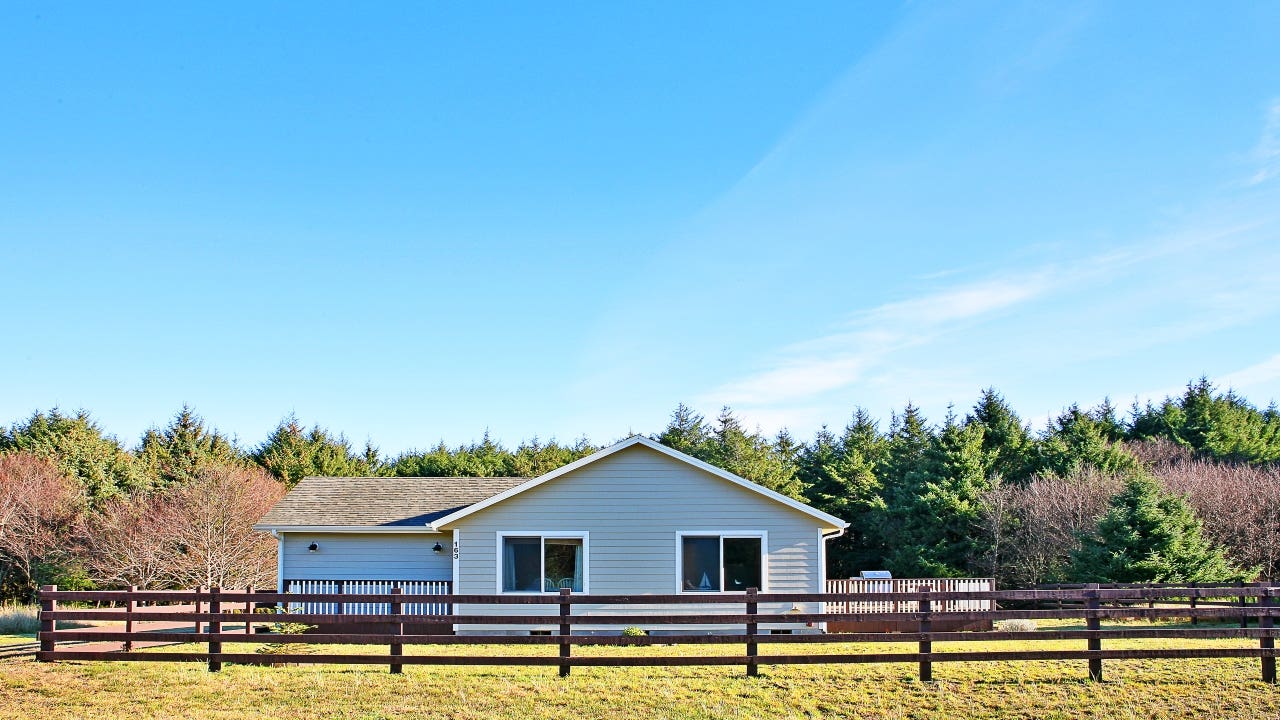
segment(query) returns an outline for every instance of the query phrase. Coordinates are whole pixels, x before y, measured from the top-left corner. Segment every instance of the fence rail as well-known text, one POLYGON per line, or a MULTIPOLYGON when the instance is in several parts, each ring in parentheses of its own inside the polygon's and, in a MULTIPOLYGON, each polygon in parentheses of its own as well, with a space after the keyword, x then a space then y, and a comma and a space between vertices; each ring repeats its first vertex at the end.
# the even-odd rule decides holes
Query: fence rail
POLYGON ((250 632, 256 616, 244 614, 256 604, 273 603, 321 607, 350 601, 350 594, 322 592, 222 591, 216 588, 178 592, 60 591, 53 585, 41 589, 40 660, 200 661, 216 672, 225 663, 332 663, 389 665, 392 672, 400 672, 404 665, 553 665, 565 676, 573 666, 700 665, 741 665, 753 676, 760 665, 830 663, 918 663, 920 679, 931 680, 934 662, 1085 660, 1091 679, 1102 680, 1102 661, 1147 658, 1259 658, 1263 681, 1276 683, 1275 619, 1280 613, 1275 584, 1219 587, 1097 587, 1032 590, 934 590, 929 584, 908 590, 804 594, 758 592, 686 595, 575 595, 569 591, 535 595, 470 595, 404 592, 402 588, 364 594, 357 601, 379 612, 296 612, 286 616, 289 622, 335 626, 377 622, 385 631, 263 634, 250 632), (448 619, 459 626, 553 626, 556 635, 409 634, 404 626, 415 621, 407 607, 438 604, 459 605, 555 606, 556 614, 454 615, 448 619), (995 621, 1019 618, 1085 620, 1085 629, 973 632, 933 631, 932 622, 943 617, 995 621), (573 646, 642 646, 661 644, 736 645, 746 648, 743 654, 700 656, 595 655, 573 657, 573 646), (915 632, 778 634, 761 633, 760 624, 861 622, 888 619, 914 622, 915 632), (223 643, 266 644, 279 649, 293 644, 388 645, 387 655, 223 652, 223 643), (402 654, 405 646, 461 646, 544 645, 557 647, 556 655, 536 656, 402 654), (574 627, 658 625, 717 625, 724 634, 682 634, 638 637, 573 633, 574 627), (1079 649, 933 651, 933 642, 1078 640, 1079 649), (1149 639, 1256 639, 1258 647, 1102 648, 1106 641, 1149 639), (132 629, 136 601, 184 602, 195 611, 149 609, 144 619, 196 624, 197 632, 143 632, 132 629), (1256 627, 1102 627, 1102 621, 1121 619, 1180 620, 1186 618, 1233 621, 1242 616, 1255 619, 1256 627), (917 643, 917 652, 804 653, 799 650, 814 643, 917 643), (126 651, 135 641, 208 643, 206 652, 126 651), (124 632, 57 629, 59 620, 125 620, 124 632), (779 614, 759 611, 765 603, 825 603, 825 612, 779 614), (654 612, 653 605, 730 605, 722 612, 691 615, 654 612), (84 640, 119 642, 122 650, 58 649, 57 643, 84 640), (60 609, 60 602, 104 602, 123 603, 124 609, 60 609), (1225 597, 1242 604, 1225 607, 1191 607, 1187 599, 1225 597), (596 614, 601 605, 646 606, 638 613, 596 614), (759 648, 765 642, 796 650, 765 655, 759 648), (1027 602, 1028 608, 1000 608, 1000 602, 1027 602), (224 630, 224 625, 244 622, 239 632, 224 630), (1078 606, 1067 608, 1051 607, 1061 600, 1078 606), (910 610, 884 609, 885 601, 910 610))

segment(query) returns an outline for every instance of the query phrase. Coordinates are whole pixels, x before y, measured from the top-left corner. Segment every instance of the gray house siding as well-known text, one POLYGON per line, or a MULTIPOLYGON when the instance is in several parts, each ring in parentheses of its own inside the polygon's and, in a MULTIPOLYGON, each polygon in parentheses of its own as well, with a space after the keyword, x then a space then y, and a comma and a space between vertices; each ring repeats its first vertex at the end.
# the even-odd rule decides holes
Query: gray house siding
POLYGON ((367 533, 280 532, 284 579, 343 580, 450 580, 452 576, 452 558, 449 552, 451 538, 445 535, 417 533, 367 533), (438 555, 430 549, 438 541, 446 549, 438 555), (314 542, 319 546, 316 552, 310 552, 307 547, 314 542))
MULTIPOLYGON (((676 459, 637 444, 461 519, 455 524, 459 546, 455 592, 489 595, 498 591, 498 533, 586 533, 586 591, 592 594, 671 594, 677 592, 677 532, 767 533, 764 592, 821 592, 822 574, 819 565, 820 523, 812 517, 676 459)), ((459 606, 458 613, 518 614, 555 613, 554 606, 485 606, 459 606)), ((613 608, 577 606, 574 613, 617 614, 644 612, 643 607, 613 608)), ((741 606, 709 605, 681 605, 679 612, 740 611, 741 606)), ((762 613, 783 613, 792 606, 778 607, 761 606, 762 613)), ((817 611, 817 605, 801 609, 817 611)))

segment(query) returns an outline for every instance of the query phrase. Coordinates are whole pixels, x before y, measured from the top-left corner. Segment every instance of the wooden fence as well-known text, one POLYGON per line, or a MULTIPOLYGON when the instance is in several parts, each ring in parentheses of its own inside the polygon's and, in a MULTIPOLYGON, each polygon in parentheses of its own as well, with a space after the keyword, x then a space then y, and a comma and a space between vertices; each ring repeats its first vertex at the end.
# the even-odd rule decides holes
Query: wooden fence
POLYGON ((575 666, 745 665, 747 675, 756 675, 760 665, 838 663, 918 663, 920 679, 930 681, 934 662, 1086 660, 1090 678, 1101 681, 1104 660, 1259 657, 1263 681, 1276 683, 1275 619, 1280 612, 1276 599, 1280 586, 1257 584, 1243 587, 1192 588, 1178 587, 1101 588, 1096 586, 1060 590, 948 591, 795 594, 771 593, 672 595, 575 595, 564 589, 557 595, 411 595, 394 588, 390 593, 363 595, 358 602, 386 603, 387 614, 290 614, 279 618, 305 624, 386 623, 392 630, 376 633, 250 634, 253 621, 237 632, 223 631, 224 623, 238 624, 250 616, 243 611, 259 603, 346 603, 352 600, 344 595, 201 590, 180 592, 60 591, 50 585, 41 590, 40 660, 200 661, 216 672, 225 663, 330 663, 387 665, 396 674, 407 664, 556 666, 563 677, 575 666), (406 603, 441 603, 474 605, 557 606, 558 615, 452 615, 449 620, 460 625, 557 626, 558 635, 417 635, 403 633, 406 603), (831 612, 786 614, 786 621, 801 624, 891 620, 915 622, 916 632, 862 633, 762 634, 758 625, 780 621, 776 614, 758 612, 761 603, 826 603, 828 608, 881 601, 914 603, 912 612, 831 612), (989 621, 1071 619, 1084 620, 1085 629, 974 632, 934 631, 931 622, 943 615, 934 608, 951 601, 988 602, 992 609, 953 611, 946 616, 989 621), (188 603, 204 610, 164 612, 150 607, 145 620, 208 624, 205 632, 150 632, 55 629, 58 621, 135 621, 132 603, 151 600, 188 603), (640 646, 669 644, 740 645, 746 652, 729 655, 689 656, 610 655, 572 656, 574 646, 640 646), (224 652, 223 643, 365 645, 388 645, 388 655, 224 652), (478 652, 463 655, 403 654, 405 645, 549 645, 558 648, 554 656, 500 656, 478 652), (624 627, 663 624, 711 624, 723 627, 723 634, 639 636, 573 634, 574 624, 624 627), (573 614, 575 604, 599 606, 710 604, 729 606, 723 613, 694 615, 663 613, 604 615, 573 614), (207 651, 100 651, 57 649, 58 642, 86 640, 128 643, 141 641, 207 644, 207 651), (1079 640, 1080 649, 933 651, 933 642, 1079 640), (1158 639, 1257 639, 1258 647, 1209 647, 1102 649, 1108 640, 1158 639), (1256 627, 1102 627, 1102 622, 1126 619, 1232 621, 1243 615, 1256 619, 1256 627), (813 643, 917 643, 917 652, 802 653, 801 648, 813 643), (1242 605, 1193 608, 1179 600, 1225 597, 1242 605), (61 609, 59 603, 110 602, 126 605, 120 609, 61 609), (783 654, 761 654, 759 643, 781 644, 796 651, 783 654), (1069 608, 1043 607, 1059 601, 1073 604, 1069 608), (1015 602, 1028 607, 995 609, 1015 602))

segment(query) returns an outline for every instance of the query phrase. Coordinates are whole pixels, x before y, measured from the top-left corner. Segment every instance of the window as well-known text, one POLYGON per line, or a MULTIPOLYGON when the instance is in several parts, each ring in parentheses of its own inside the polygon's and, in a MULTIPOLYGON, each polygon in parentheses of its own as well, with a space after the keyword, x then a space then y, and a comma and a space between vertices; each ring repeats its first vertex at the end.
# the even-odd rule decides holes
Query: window
POLYGON ((570 589, 575 592, 584 592, 586 585, 585 561, 586 537, 585 533, 580 536, 553 536, 538 534, 499 534, 500 546, 500 592, 557 592, 561 589, 570 589))
POLYGON ((764 575, 764 535, 740 535, 698 534, 679 534, 680 591, 685 592, 741 592, 751 587, 763 589, 764 575))

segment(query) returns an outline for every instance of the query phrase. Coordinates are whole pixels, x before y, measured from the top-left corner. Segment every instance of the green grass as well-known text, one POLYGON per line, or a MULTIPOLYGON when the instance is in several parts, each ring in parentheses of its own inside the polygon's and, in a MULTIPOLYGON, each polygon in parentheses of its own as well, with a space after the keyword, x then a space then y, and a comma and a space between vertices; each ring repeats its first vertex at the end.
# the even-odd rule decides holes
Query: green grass
POLYGON ((26 634, 0 634, 0 651, 9 646, 30 644, 36 640, 36 633, 28 633, 26 634))
MULTIPOLYGON (((1106 683, 1088 683, 1085 661, 1010 663, 936 663, 933 684, 916 681, 914 664, 763 666, 759 678, 746 678, 742 667, 574 668, 572 678, 558 678, 555 668, 407 666, 403 675, 390 675, 385 667, 311 666, 272 668, 229 665, 220 673, 208 673, 203 664, 0 661, 0 717, 167 718, 394 718, 618 718, 988 718, 1280 718, 1280 687, 1260 683, 1258 659, 1106 661, 1106 683)), ((741 647, 725 646, 574 648, 575 655, 621 654, 682 655, 739 653, 741 647)), ((406 653, 554 655, 554 646, 470 647, 406 647, 406 653)), ((1045 641, 1034 643, 935 643, 935 652, 963 649, 1079 648, 1084 641, 1045 641)), ((1257 640, 1201 641, 1111 641, 1106 647, 1252 646, 1257 640)), ((805 650, 832 653, 910 651, 914 644, 878 643, 805 646, 805 650)), ((793 652, 797 646, 761 644, 762 654, 793 652)), ((333 651, 385 654, 386 647, 344 647, 333 651)), ((249 651, 254 645, 227 645, 228 652, 249 651)))

